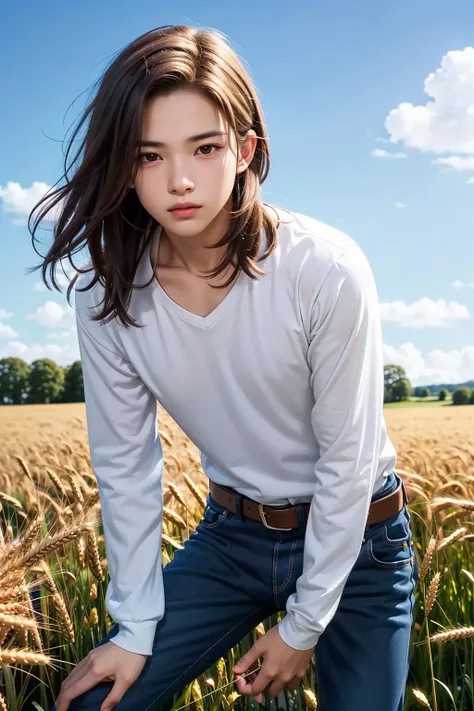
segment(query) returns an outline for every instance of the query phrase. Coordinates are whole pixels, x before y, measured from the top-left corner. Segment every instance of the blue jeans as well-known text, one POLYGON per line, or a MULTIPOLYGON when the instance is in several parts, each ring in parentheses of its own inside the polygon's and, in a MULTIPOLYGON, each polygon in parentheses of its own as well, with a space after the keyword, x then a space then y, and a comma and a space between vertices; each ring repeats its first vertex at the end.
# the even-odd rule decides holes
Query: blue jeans
MULTIPOLYGON (((299 528, 288 532, 268 530, 261 522, 243 518, 216 503, 209 493, 203 518, 184 546, 164 568, 165 613, 156 630, 152 655, 148 657, 141 674, 116 707, 117 711, 153 711, 170 706, 173 695, 181 690, 223 656, 258 624, 285 607, 287 598, 295 591, 296 581, 302 572, 305 524, 302 505, 298 506, 299 528)), ((410 635, 418 570, 411 544, 410 516, 405 505, 399 513, 383 522, 366 528, 360 553, 346 583, 338 610, 314 648, 320 711, 402 711, 409 660, 410 635)), ((69 711, 97 711, 112 687, 112 682, 102 682, 71 702, 69 711)), ((386 495, 402 483, 393 471, 373 500, 386 495)), ((115 636, 118 630, 116 624, 100 642, 99 646, 115 636)))

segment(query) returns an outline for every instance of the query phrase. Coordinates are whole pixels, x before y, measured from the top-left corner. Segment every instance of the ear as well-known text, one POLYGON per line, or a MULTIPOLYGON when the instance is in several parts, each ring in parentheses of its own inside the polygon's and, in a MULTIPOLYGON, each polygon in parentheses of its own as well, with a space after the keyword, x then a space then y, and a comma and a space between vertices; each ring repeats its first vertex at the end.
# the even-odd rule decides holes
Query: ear
POLYGON ((237 173, 241 173, 245 171, 251 163, 254 156, 257 144, 257 136, 254 130, 250 129, 247 133, 243 143, 240 148, 238 165, 237 166, 237 173))

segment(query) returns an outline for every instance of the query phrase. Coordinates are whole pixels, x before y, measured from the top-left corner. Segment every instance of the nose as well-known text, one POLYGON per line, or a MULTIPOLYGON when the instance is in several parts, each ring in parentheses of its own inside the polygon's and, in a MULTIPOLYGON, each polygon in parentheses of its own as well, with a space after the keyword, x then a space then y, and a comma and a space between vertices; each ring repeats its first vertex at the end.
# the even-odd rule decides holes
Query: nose
POLYGON ((188 172, 183 165, 177 165, 170 168, 168 180, 168 191, 172 194, 182 195, 193 191, 195 187, 193 180, 190 177, 188 172))

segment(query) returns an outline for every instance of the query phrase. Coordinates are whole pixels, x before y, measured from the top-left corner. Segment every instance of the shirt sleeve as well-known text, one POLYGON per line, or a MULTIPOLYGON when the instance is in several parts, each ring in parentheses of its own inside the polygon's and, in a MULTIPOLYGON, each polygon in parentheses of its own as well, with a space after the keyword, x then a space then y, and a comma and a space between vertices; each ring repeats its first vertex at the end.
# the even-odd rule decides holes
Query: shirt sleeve
POLYGON ((97 479, 100 497, 106 552, 110 577, 105 600, 106 608, 111 617, 119 626, 119 631, 110 641, 126 650, 151 656, 156 626, 164 614, 164 598, 161 557, 163 456, 157 423, 157 410, 156 399, 137 374, 132 364, 119 353, 107 331, 107 327, 91 320, 83 308, 79 308, 76 293, 76 321, 83 374, 88 434, 92 467, 97 479))
POLYGON ((300 651, 313 648, 335 613, 340 601, 345 583, 359 555, 378 467, 383 425, 383 349, 379 302, 373 273, 359 245, 352 245, 338 258, 310 305, 310 333, 308 353, 315 404, 312 410, 312 425, 319 447, 319 457, 315 465, 315 486, 305 533, 303 571, 296 584, 296 592, 288 598, 285 616, 279 624, 279 632, 286 644, 300 651))

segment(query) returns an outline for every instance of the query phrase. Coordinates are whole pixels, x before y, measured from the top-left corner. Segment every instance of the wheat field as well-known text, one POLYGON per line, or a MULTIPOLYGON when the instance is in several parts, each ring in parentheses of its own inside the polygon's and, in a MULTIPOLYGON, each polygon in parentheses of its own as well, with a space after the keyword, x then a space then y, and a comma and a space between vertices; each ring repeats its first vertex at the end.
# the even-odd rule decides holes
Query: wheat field
MULTIPOLYGON (((2 446, 0 454, 0 709, 47 711, 64 678, 108 630, 111 621, 105 609, 104 599, 108 578, 98 493, 89 458, 84 404, 11 406, 0 407, 0 430, 2 446)), ((409 495, 416 554, 420 568, 410 674, 405 709, 430 708, 436 711, 463 711, 474 708, 474 568, 471 551, 474 539, 474 406, 386 410, 387 427, 398 451, 397 469, 403 477, 409 495)), ((209 482, 202 471, 197 449, 163 409, 159 408, 159 424, 165 459, 162 561, 166 566, 201 518, 209 482)), ((232 675, 233 662, 252 646, 256 638, 281 619, 279 614, 256 628, 252 634, 176 697, 174 708, 216 709, 257 708, 252 698, 239 698, 232 675)), ((313 663, 295 694, 285 693, 278 700, 266 698, 265 707, 269 709, 317 708, 317 690, 313 663)))

